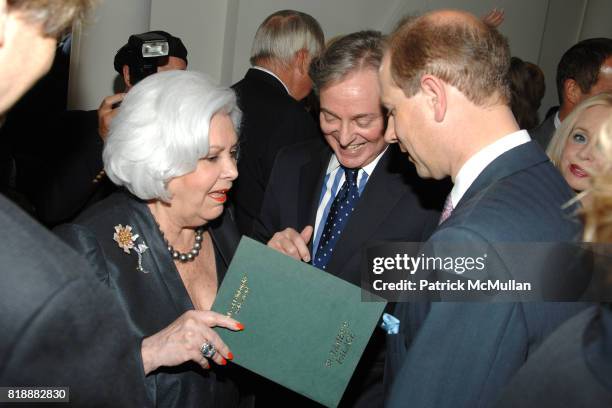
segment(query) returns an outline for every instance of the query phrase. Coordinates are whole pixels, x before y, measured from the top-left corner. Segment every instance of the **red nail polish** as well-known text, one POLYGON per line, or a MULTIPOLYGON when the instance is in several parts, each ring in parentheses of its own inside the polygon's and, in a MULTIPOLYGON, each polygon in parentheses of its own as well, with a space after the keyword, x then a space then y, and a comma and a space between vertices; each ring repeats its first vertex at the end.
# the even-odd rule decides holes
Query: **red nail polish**
POLYGON ((224 358, 222 358, 221 363, 221 365, 225 365, 227 364, 227 360, 224 358))
POLYGON ((244 329, 244 325, 240 323, 237 323, 236 326, 239 331, 245 330, 244 329))
POLYGON ((233 357, 233 353, 229 352, 227 357, 229 360, 233 360, 234 356, 233 357))

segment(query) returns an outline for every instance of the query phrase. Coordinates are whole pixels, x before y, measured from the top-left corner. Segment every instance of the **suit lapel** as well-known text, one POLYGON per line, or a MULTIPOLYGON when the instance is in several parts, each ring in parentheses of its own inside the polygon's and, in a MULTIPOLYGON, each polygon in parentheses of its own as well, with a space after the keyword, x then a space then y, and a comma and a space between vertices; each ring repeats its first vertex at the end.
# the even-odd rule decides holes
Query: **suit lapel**
POLYGON ((401 175, 390 171, 390 158, 393 148, 389 148, 383 156, 370 177, 359 201, 344 230, 334 248, 334 252, 326 270, 338 275, 346 261, 350 257, 363 246, 375 232, 377 228, 386 218, 406 191, 406 187, 401 175))
POLYGON ((522 170, 549 160, 537 143, 533 141, 530 141, 514 148, 504 153, 487 166, 471 185, 456 207, 457 210, 477 194, 503 178, 522 170))
POLYGON ((214 245, 215 253, 218 253, 219 257, 223 262, 223 265, 217 265, 218 284, 220 285, 224 277, 228 267, 237 248, 237 246, 240 240, 240 234, 234 222, 228 209, 225 209, 221 217, 215 220, 210 224, 209 231, 214 245))
MULTIPOLYGON (((310 161, 303 165, 300 170, 298 186, 299 186, 298 197, 298 228, 302 229, 309 224, 314 227, 319 199, 328 163, 331 156, 331 151, 325 146, 314 152, 310 161)), ((312 253, 312 238, 309 245, 312 253)))
POLYGON ((165 287, 168 298, 172 300, 178 314, 181 314, 188 310, 195 309, 177 269, 167 249, 167 245, 150 211, 145 203, 135 200, 127 200, 133 211, 135 224, 143 231, 148 231, 141 235, 147 237, 146 243, 149 248, 143 257, 143 267, 151 274, 156 274, 155 278, 159 279, 161 284, 165 287))
POLYGON ((289 96, 287 90, 283 84, 281 83, 279 79, 268 73, 259 69, 250 68, 244 78, 251 81, 262 82, 267 84, 273 88, 280 93, 289 96))

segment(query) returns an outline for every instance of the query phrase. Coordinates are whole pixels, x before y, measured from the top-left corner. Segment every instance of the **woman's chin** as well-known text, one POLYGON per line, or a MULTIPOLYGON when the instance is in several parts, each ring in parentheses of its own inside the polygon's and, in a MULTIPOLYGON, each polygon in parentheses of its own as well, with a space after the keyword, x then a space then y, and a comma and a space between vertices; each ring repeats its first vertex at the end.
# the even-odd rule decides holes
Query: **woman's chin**
POLYGON ((206 222, 210 222, 220 217, 223 213, 224 209, 224 205, 220 203, 216 204, 210 208, 207 209, 205 213, 201 214, 200 218, 204 221, 206 222))

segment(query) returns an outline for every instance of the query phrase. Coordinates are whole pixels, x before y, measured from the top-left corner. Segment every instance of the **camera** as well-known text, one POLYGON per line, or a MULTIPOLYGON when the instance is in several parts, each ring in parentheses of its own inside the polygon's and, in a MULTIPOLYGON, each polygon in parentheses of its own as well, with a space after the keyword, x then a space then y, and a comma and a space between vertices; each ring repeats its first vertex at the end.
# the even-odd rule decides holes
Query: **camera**
POLYGON ((146 77, 157 72, 157 67, 167 63, 169 50, 169 46, 167 38, 162 35, 155 33, 142 33, 144 34, 130 35, 127 46, 132 56, 128 64, 130 71, 130 80, 133 85, 146 77))

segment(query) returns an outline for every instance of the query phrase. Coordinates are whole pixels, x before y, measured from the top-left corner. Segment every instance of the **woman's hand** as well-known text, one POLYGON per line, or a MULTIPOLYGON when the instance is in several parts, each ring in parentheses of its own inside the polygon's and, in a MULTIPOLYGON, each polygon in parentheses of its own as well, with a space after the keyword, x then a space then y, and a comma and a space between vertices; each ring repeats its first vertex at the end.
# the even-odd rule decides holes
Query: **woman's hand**
POLYGON ((486 24, 494 28, 496 28, 503 23, 505 17, 505 13, 503 9, 494 8, 488 12, 481 17, 481 20, 486 24))
POLYGON ((164 329, 153 335, 142 340, 141 351, 145 375, 155 370, 161 366, 175 366, 191 360, 199 364, 205 369, 209 368, 208 359, 203 356, 200 350, 203 344, 207 342, 213 345, 217 351, 211 359, 217 364, 223 365, 227 363, 226 359, 233 360, 233 355, 219 336, 212 328, 216 326, 223 327, 233 330, 243 330, 243 325, 233 319, 215 312, 190 310, 186 312, 164 329))

